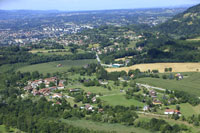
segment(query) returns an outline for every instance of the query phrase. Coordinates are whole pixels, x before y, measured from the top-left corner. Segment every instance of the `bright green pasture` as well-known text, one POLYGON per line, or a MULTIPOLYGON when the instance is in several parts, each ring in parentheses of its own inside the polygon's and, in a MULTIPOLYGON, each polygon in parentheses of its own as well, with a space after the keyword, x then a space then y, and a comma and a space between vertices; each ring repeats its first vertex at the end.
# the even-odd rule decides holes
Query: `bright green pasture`
POLYGON ((124 94, 113 94, 115 95, 110 95, 99 97, 108 104, 115 106, 117 105, 128 106, 134 105, 135 106, 143 107, 144 105, 145 104, 134 99, 126 99, 124 94))
MULTIPOLYGON (((187 75, 189 76, 185 76, 183 80, 177 81, 179 80, 167 80, 160 78, 156 79, 158 78, 144 78, 136 79, 136 82, 141 83, 148 84, 152 86, 159 87, 166 89, 175 90, 184 91, 194 95, 200 96, 200 73, 198 72, 194 73, 188 73, 187 75)), ((185 74, 187 73, 183 73, 185 74)))
POLYGON ((39 72, 44 74, 49 73, 62 72, 66 72, 69 68, 74 67, 79 67, 83 66, 87 64, 94 63, 97 61, 95 60, 91 59, 88 59, 84 60, 72 60, 74 61, 70 60, 58 61, 46 63, 43 63, 34 65, 30 65, 23 67, 17 70, 23 72, 28 72, 39 71, 39 72), (62 64, 62 66, 61 67, 57 67, 58 64, 62 64))

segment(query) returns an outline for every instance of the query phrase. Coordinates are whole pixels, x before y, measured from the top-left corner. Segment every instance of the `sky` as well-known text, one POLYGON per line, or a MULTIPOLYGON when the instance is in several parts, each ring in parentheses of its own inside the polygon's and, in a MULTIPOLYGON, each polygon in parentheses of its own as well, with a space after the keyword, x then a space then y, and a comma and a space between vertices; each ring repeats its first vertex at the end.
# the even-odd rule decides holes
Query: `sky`
POLYGON ((173 7, 185 5, 192 5, 200 3, 200 0, 0 0, 0 9, 7 10, 19 9, 38 10, 60 10, 71 11, 90 10, 94 10, 121 9, 125 9, 144 8, 165 7, 173 7))

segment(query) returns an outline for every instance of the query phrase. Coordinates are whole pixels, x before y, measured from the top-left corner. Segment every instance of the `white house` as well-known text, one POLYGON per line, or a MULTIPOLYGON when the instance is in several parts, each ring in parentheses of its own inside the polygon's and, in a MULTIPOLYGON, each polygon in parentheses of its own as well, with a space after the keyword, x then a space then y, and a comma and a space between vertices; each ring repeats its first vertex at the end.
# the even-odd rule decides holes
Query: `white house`
POLYGON ((88 110, 92 111, 93 110, 93 106, 92 106, 88 104, 86 106, 85 104, 85 109, 88 110))
POLYGON ((146 105, 143 107, 143 111, 149 111, 149 109, 150 109, 148 105, 146 105))
POLYGON ((65 88, 64 85, 65 80, 61 80, 61 82, 60 80, 57 88, 60 89, 64 89, 65 88))
POLYGON ((92 102, 96 102, 96 97, 93 97, 92 100, 92 102))

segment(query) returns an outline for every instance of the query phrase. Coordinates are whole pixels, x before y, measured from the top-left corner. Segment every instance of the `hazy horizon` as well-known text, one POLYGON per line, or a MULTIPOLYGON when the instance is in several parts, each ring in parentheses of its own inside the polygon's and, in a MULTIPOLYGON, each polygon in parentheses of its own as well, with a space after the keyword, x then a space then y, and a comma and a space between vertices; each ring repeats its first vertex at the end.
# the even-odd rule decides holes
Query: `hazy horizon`
POLYGON ((171 0, 167 0, 169 1, 163 0, 131 0, 133 1, 127 0, 115 0, 113 3, 113 0, 103 0, 99 1, 95 0, 58 0, 54 1, 46 0, 28 0, 30 1, 24 0, 0 0, 0 9, 3 10, 50 10, 69 11, 80 11, 99 10, 104 10, 123 9, 133 9, 152 8, 162 8, 177 7, 190 6, 200 3, 199 0, 175 0, 177 1, 171 0))

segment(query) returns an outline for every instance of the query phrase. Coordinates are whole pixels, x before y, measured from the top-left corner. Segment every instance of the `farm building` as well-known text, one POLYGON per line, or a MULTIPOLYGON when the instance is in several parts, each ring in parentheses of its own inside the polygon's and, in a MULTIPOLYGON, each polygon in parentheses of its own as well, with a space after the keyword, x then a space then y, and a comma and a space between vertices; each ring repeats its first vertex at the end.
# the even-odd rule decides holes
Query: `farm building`
POLYGON ((176 114, 181 115, 181 112, 179 110, 167 109, 166 109, 164 113, 165 115, 169 115, 176 114))
POLYGON ((62 98, 62 94, 56 93, 51 97, 56 98, 62 98))

